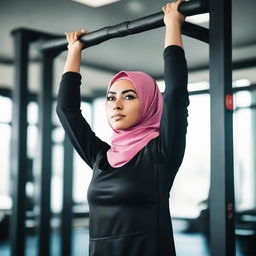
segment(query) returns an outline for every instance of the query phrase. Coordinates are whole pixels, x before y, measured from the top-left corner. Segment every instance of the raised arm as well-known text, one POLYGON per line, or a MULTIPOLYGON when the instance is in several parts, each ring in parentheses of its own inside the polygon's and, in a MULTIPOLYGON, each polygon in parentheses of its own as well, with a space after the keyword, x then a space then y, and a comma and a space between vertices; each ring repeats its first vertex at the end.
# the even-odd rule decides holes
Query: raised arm
POLYGON ((163 113, 161 122, 160 133, 161 148, 165 162, 167 162, 170 169, 177 171, 183 159, 185 148, 187 125, 187 115, 188 117, 187 107, 189 103, 187 88, 187 65, 183 48, 181 33, 181 26, 184 21, 185 17, 177 11, 177 7, 183 1, 176 1, 178 2, 166 4, 163 8, 165 14, 164 19, 166 30, 164 56, 164 75, 166 88, 163 96, 164 102, 163 113))
POLYGON ((80 73, 81 57, 81 52, 83 47, 83 43, 81 43, 78 39, 80 35, 88 33, 88 31, 86 30, 80 30, 82 31, 67 32, 65 33, 67 41, 68 41, 68 53, 66 61, 64 68, 64 72, 62 73, 69 72, 75 72, 80 73))
POLYGON ((81 101, 80 96, 80 91, 81 77, 80 73, 81 52, 83 45, 77 39, 79 35, 87 31, 79 31, 77 32, 65 33, 69 44, 68 47, 68 53, 66 63, 64 69, 64 73, 60 85, 59 91, 57 97, 57 104, 56 111, 63 127, 65 131, 70 138, 72 143, 76 150, 85 162, 92 168, 96 158, 98 152, 109 148, 109 145, 98 138, 91 129, 89 125, 84 118, 81 113, 80 106, 81 101))
POLYGON ((164 16, 164 22, 166 27, 165 34, 165 48, 171 45, 176 45, 182 47, 183 47, 183 45, 181 35, 181 27, 185 19, 185 16, 184 16, 177 11, 178 7, 181 2, 184 2, 184 0, 179 0, 179 1, 171 3, 169 3, 162 7, 162 9, 165 15, 164 16))

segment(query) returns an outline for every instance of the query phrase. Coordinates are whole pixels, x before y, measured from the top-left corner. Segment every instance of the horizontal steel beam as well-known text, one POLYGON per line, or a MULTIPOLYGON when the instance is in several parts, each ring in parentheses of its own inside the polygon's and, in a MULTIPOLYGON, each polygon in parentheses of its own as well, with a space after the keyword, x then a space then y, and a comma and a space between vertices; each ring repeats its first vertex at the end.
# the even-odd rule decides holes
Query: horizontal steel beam
MULTIPOLYGON (((158 28, 164 26, 163 17, 164 19, 164 14, 162 11, 139 19, 131 21, 126 21, 116 25, 112 26, 108 26, 81 36, 79 40, 84 43, 86 48, 99 44, 105 41, 113 38, 122 37, 133 34, 139 33, 150 30, 158 28)), ((209 11, 208 5, 208 1, 197 0, 190 1, 181 3, 178 9, 180 13, 186 16, 190 16, 198 14, 205 13, 209 11)), ((208 43, 209 35, 208 37, 209 32, 208 29, 201 27, 197 25, 186 22, 183 23, 182 30, 183 34, 201 41, 208 43)), ((65 37, 58 39, 48 40, 42 43, 40 47, 42 51, 62 51, 67 50, 67 42, 65 37)))

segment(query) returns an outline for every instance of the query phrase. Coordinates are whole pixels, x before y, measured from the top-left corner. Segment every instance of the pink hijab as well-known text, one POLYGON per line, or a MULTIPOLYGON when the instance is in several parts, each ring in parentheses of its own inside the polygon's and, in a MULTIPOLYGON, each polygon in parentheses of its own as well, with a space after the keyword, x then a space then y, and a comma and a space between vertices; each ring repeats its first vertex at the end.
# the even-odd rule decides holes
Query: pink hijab
POLYGON ((115 81, 121 79, 126 79, 133 83, 137 93, 140 103, 140 108, 137 120, 131 127, 125 130, 117 130, 113 129, 113 133, 111 139, 111 147, 106 154, 109 162, 112 167, 120 167, 126 164, 130 160, 145 146, 155 137, 159 136, 160 123, 162 114, 163 105, 163 101, 161 93, 154 79, 144 72, 124 71, 120 71, 109 81, 108 90, 115 81))

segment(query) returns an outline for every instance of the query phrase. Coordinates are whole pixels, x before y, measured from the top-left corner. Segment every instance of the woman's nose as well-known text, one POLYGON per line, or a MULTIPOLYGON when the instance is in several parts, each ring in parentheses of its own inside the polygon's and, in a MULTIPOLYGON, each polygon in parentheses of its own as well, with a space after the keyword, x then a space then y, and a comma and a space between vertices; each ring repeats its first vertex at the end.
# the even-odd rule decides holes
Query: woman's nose
POLYGON ((113 106, 114 110, 117 109, 122 109, 123 108, 122 104, 121 99, 116 99, 116 101, 115 101, 113 106))

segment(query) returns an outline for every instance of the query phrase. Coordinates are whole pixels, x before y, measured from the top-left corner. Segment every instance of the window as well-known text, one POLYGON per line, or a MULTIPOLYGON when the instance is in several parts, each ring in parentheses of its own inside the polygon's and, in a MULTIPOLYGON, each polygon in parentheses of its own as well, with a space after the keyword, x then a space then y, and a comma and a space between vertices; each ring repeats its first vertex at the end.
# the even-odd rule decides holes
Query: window
POLYGON ((234 122, 234 173, 235 185, 236 207, 238 211, 252 209, 256 207, 256 199, 255 190, 256 181, 255 166, 256 168, 255 159, 256 146, 255 141, 255 132, 256 114, 255 109, 251 108, 253 96, 255 100, 255 92, 244 91, 240 91, 235 94, 236 109, 234 113, 233 124, 234 122))
POLYGON ((199 216, 201 208, 200 206, 202 202, 208 198, 210 182, 210 96, 207 94, 190 96, 190 104, 188 109, 189 113, 188 120, 188 127, 186 139, 186 148, 184 158, 181 166, 178 172, 172 189, 170 195, 170 210, 173 217, 195 218, 199 216))
MULTIPOLYGON (((87 189, 91 180, 92 172, 91 168, 88 166, 78 154, 74 149, 74 166, 73 187, 73 199, 75 203, 86 203, 87 201, 87 189)), ((82 114, 88 123, 91 125, 91 119, 92 112, 91 105, 88 103, 82 102, 81 105, 82 114)))
POLYGON ((10 159, 11 155, 10 151, 11 137, 11 127, 10 122, 11 124, 12 106, 11 99, 7 97, 0 96, 0 164, 1 168, 0 173, 0 209, 10 209, 11 207, 11 200, 9 195, 10 193, 10 159))
POLYGON ((94 130, 98 137, 100 137, 102 140, 108 142, 106 143, 110 143, 110 139, 112 134, 112 130, 109 125, 105 114, 105 97, 102 97, 95 100, 94 99, 93 105, 94 113, 102 113, 99 115, 94 114, 93 124, 94 130))

